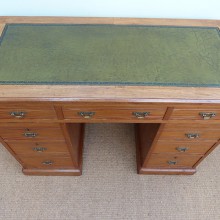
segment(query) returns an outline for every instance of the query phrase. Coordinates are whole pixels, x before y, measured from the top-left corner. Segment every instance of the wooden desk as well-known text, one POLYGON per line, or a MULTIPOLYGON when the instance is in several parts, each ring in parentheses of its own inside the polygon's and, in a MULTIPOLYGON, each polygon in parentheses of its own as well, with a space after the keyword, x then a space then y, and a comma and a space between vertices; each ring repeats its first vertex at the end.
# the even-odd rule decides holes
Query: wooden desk
POLYGON ((0 135, 0 141, 21 164, 26 175, 80 175, 82 171, 82 156, 84 123, 135 123, 138 174, 192 174, 196 172, 196 167, 220 142, 220 42, 219 33, 220 21, 214 20, 184 20, 150 19, 90 18, 30 17, 0 17, 0 135))

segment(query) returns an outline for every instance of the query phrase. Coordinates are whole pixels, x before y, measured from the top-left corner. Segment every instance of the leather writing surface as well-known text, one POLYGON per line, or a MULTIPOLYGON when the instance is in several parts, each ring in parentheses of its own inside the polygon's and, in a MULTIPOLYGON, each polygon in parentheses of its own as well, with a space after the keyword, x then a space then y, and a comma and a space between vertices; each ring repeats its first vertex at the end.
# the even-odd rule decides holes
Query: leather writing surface
POLYGON ((0 80, 1 84, 104 84, 113 85, 117 84, 134 85, 156 85, 199 86, 220 86, 220 37, 218 28, 202 27, 180 27, 109 25, 97 25, 31 24, 8 24, 5 29, 1 37, 0 50, 0 80))

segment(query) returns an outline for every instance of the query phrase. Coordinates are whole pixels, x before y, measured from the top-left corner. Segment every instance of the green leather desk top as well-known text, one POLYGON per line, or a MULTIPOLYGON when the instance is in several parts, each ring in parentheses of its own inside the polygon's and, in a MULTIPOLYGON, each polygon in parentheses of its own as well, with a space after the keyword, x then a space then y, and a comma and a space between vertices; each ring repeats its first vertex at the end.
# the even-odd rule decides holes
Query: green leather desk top
POLYGON ((61 84, 86 85, 90 84, 113 85, 145 85, 178 86, 195 86, 220 87, 220 34, 219 29, 208 27, 181 27, 149 26, 91 25, 35 24, 7 24, 0 39, 0 84, 61 84))

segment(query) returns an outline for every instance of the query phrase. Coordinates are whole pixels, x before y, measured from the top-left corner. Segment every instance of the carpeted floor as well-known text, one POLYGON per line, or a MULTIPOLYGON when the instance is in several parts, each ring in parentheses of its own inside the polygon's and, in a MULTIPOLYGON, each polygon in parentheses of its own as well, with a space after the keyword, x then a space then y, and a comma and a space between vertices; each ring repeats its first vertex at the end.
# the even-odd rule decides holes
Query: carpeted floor
POLYGON ((11 219, 16 220, 111 220, 117 219, 140 220, 144 219, 151 220, 220 220, 220 148, 216 149, 198 168, 198 172, 192 176, 146 176, 136 174, 136 165, 134 136, 133 125, 129 124, 91 124, 86 126, 86 136, 85 140, 83 174, 81 177, 49 177, 27 176, 22 174, 20 166, 4 148, 0 145, 0 170, 1 174, 0 185, 0 219, 5 220, 11 219))

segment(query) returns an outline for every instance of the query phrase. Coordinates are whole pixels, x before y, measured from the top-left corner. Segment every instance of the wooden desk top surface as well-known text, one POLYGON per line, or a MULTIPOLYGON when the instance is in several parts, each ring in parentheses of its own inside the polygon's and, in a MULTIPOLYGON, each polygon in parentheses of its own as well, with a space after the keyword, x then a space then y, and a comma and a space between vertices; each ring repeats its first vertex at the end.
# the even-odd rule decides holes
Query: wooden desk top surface
POLYGON ((213 20, 191 20, 145 19, 85 18, 4 17, 0 17, 0 29, 1 33, 0 50, 0 80, 1 94, 0 99, 21 98, 68 98, 77 100, 82 99, 138 99, 146 100, 160 99, 173 100, 181 99, 210 101, 214 100, 218 102, 220 95, 220 48, 219 21, 213 20))

